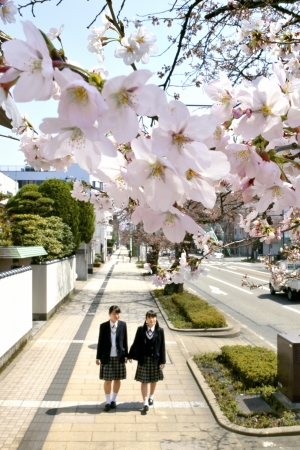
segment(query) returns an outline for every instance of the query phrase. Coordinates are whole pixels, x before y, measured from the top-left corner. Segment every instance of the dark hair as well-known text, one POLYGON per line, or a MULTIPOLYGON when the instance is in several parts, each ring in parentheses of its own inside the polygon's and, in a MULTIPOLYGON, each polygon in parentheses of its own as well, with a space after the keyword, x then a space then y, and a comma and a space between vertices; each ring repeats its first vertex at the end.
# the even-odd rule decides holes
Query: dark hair
MULTIPOLYGON (((157 316, 156 312, 152 310, 148 310, 146 313, 145 320, 146 318, 147 319, 149 317, 153 317, 157 318, 157 316)), ((159 323, 157 319, 156 324, 156 329, 160 328, 159 327, 159 323)), ((145 325, 146 324, 146 320, 145 321, 145 325)))
POLYGON ((120 307, 116 305, 112 305, 109 309, 109 314, 111 314, 113 312, 117 313, 121 313, 121 311, 120 307))

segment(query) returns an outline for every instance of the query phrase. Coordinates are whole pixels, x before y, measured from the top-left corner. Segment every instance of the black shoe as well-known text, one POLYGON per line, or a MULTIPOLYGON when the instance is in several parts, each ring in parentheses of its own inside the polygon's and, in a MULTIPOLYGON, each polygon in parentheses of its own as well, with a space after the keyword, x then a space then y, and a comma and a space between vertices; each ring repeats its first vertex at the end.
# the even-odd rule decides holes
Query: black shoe
POLYGON ((110 408, 112 409, 116 409, 116 402, 115 401, 111 401, 110 408))
POLYGON ((143 411, 145 412, 149 410, 149 406, 148 405, 144 405, 143 411))
POLYGON ((151 398, 149 398, 148 401, 149 406, 152 406, 153 404, 153 399, 151 398))
POLYGON ((111 408, 111 404, 107 403, 104 408, 104 409, 107 413, 111 408))

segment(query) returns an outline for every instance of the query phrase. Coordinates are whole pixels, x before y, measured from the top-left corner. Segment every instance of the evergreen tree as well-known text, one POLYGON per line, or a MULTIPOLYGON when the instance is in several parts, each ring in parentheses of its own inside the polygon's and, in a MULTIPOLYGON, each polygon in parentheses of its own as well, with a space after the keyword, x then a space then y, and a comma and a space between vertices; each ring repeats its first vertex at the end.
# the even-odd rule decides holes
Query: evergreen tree
POLYGON ((75 243, 77 249, 81 242, 81 235, 79 229, 79 210, 78 201, 71 197, 70 192, 72 188, 72 183, 66 183, 65 181, 57 179, 48 179, 39 186, 38 191, 45 196, 50 198, 55 201, 52 207, 52 211, 48 215, 56 216, 60 217, 65 224, 69 225, 73 234, 75 243))
POLYGON ((14 214, 34 214, 43 217, 47 216, 52 210, 53 200, 49 198, 42 195, 38 190, 38 186, 34 184, 29 184, 22 187, 16 195, 9 200, 6 206, 6 210, 9 215, 14 214))
POLYGON ((58 217, 53 216, 49 218, 43 218, 37 215, 27 214, 16 214, 13 218, 11 225, 12 241, 15 246, 42 246, 47 251, 48 255, 35 258, 35 262, 40 261, 44 261, 56 259, 71 255, 75 248, 75 244, 70 227, 67 225, 58 217))
POLYGON ((89 243, 92 240, 95 229, 95 218, 94 207, 90 202, 78 201, 77 202, 79 209, 79 230, 81 237, 81 242, 89 243))

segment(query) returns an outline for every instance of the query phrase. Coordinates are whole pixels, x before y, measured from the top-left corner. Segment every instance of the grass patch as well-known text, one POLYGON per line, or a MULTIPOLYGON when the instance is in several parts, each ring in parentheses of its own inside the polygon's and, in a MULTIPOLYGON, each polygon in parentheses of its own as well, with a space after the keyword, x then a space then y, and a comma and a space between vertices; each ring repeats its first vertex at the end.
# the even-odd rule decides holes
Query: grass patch
POLYGON ((170 296, 164 296, 162 289, 157 289, 153 291, 159 300, 173 326, 182 329, 197 329, 220 328, 227 326, 225 318, 217 310, 202 299, 186 291, 181 294, 173 294, 170 296))
MULTIPOLYGON (((218 402, 221 409, 226 416, 232 423, 248 428, 268 428, 285 426, 300 425, 300 413, 288 410, 271 394, 277 390, 274 384, 268 384, 272 378, 265 372, 265 380, 262 374, 258 377, 260 380, 260 385, 253 387, 249 387, 249 383, 245 383, 243 378, 235 371, 222 354, 216 353, 206 353, 194 355, 194 360, 213 392, 218 402), (238 394, 251 395, 260 395, 269 405, 272 409, 272 411, 261 413, 255 413, 245 414, 239 411, 235 398, 238 394)), ((252 355, 253 361, 253 365, 257 364, 258 368, 261 361, 262 353, 270 352, 264 348, 256 347, 252 355)), ((245 346, 245 355, 249 353, 249 346, 245 346)), ((233 346, 240 347, 239 354, 242 355, 243 351, 243 346, 233 346)))

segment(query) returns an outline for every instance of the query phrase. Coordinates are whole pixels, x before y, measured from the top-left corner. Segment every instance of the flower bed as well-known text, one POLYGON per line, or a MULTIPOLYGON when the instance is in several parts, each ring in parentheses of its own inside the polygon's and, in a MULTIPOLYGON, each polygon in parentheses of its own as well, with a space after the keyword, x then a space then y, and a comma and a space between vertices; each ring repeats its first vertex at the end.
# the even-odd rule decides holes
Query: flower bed
POLYGON ((164 309, 169 319, 176 328, 187 329, 198 329, 219 328, 227 327, 226 321, 222 314, 202 299, 186 291, 181 294, 173 294, 169 296, 165 296, 162 289, 155 289, 154 293, 164 309))
MULTIPOLYGON (((276 377, 273 376, 273 368, 276 355, 269 350, 259 347, 252 347, 252 352, 249 346, 235 346, 231 356, 238 351, 240 363, 243 359, 243 355, 249 359, 251 356, 252 367, 257 366, 257 378, 261 381, 253 388, 253 383, 249 383, 249 377, 242 376, 233 368, 234 364, 232 362, 237 357, 228 357, 227 346, 220 348, 225 354, 213 353, 207 353, 195 355, 194 360, 211 389, 221 409, 228 419, 235 424, 248 428, 262 428, 300 425, 300 413, 288 410, 272 395, 276 390, 276 377), (255 412, 247 414, 242 412, 238 407, 236 396, 241 395, 259 395, 270 406, 271 410, 259 413, 255 412), (263 359, 263 368, 259 368, 263 359)), ((246 366, 242 363, 244 370, 244 375, 247 371, 246 366)), ((250 366, 249 375, 252 370, 250 366)))

